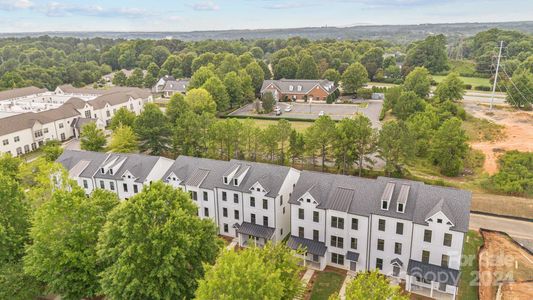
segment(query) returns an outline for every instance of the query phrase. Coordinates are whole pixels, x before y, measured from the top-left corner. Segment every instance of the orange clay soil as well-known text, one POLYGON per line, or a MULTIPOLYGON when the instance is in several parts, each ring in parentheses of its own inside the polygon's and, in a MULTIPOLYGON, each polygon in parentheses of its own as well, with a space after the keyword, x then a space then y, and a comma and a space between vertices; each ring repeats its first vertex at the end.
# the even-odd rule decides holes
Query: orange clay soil
POLYGON ((497 159, 504 151, 516 150, 525 152, 529 152, 533 151, 533 112, 511 111, 499 109, 495 109, 493 115, 486 115, 487 108, 482 111, 472 112, 475 117, 487 119, 497 124, 504 126, 504 136, 501 140, 488 142, 475 142, 471 143, 472 148, 482 151, 485 155, 484 169, 490 176, 498 171, 497 159))
POLYGON ((533 299, 533 267, 533 256, 519 246, 507 236, 498 232, 482 231, 484 242, 479 254, 479 292, 480 300, 491 300, 495 299, 498 292, 498 287, 501 282, 500 299, 533 299))

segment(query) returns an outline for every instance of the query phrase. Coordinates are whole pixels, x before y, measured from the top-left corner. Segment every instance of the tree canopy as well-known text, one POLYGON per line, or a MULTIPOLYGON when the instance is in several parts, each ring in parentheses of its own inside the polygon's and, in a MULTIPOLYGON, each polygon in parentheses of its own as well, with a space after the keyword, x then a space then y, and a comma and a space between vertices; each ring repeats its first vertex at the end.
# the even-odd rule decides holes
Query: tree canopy
POLYGON ((142 192, 121 203, 108 215, 107 220, 100 234, 97 251, 102 270, 99 275, 102 292, 110 299, 140 298, 147 299, 192 299, 199 281, 204 275, 205 264, 214 264, 222 242, 218 239, 216 225, 209 219, 200 219, 197 215, 197 207, 186 193, 161 182, 157 182, 145 187, 142 192))
POLYGON ((196 295, 197 299, 293 299, 302 290, 299 273, 302 269, 292 250, 282 244, 273 245, 269 243, 264 248, 254 247, 249 247, 239 252, 229 251, 224 251, 218 259, 214 266, 209 266, 205 274, 205 278, 200 280, 196 295))

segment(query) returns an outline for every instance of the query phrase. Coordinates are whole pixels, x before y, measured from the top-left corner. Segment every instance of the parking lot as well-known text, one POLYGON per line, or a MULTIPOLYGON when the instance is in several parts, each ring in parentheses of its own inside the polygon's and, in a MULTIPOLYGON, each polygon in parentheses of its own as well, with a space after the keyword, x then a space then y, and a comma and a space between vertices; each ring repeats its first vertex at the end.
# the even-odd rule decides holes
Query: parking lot
MULTIPOLYGON (((291 103, 279 102, 278 105, 281 109, 282 114, 280 116, 276 116, 274 112, 260 116, 268 116, 274 118, 290 118, 313 119, 318 118, 321 111, 335 120, 339 120, 344 118, 351 117, 358 113, 362 113, 371 120, 374 127, 378 128, 380 127, 379 116, 382 108, 383 102, 382 100, 367 100, 358 104, 334 104, 304 103, 291 103), (288 105, 292 105, 292 110, 289 112, 285 111, 288 105)), ((253 117, 259 115, 254 112, 254 104, 249 104, 233 112, 229 115, 248 116, 253 117)))

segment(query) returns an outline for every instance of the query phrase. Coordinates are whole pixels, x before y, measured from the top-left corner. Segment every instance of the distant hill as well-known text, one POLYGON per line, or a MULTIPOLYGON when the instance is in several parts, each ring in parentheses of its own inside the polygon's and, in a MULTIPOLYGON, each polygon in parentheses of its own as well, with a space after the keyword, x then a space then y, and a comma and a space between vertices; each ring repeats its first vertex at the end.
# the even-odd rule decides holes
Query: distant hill
POLYGON ((174 32, 54 32, 3 33, 0 33, 0 37, 22 37, 29 36, 33 37, 45 35, 63 37, 90 38, 94 37, 132 39, 160 39, 169 38, 190 41, 211 39, 218 40, 257 39, 272 39, 279 38, 284 39, 297 36, 314 40, 321 39, 348 39, 352 40, 365 39, 379 39, 388 40, 399 43, 404 43, 425 38, 429 34, 445 34, 451 40, 474 35, 479 32, 492 28, 520 31, 533 34, 533 21, 524 21, 522 22, 479 23, 420 24, 416 25, 362 25, 347 27, 319 27, 275 29, 241 30, 174 32))

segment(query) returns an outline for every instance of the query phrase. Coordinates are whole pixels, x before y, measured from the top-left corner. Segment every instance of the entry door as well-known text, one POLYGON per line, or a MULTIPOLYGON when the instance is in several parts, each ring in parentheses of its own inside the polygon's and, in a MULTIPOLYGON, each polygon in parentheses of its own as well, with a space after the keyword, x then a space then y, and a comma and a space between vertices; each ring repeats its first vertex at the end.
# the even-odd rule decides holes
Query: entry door
POLYGON ((356 271, 356 262, 352 261, 350 263, 350 271, 356 271))
POLYGON ((400 267, 396 266, 393 266, 393 276, 398 277, 400 273, 400 267))

